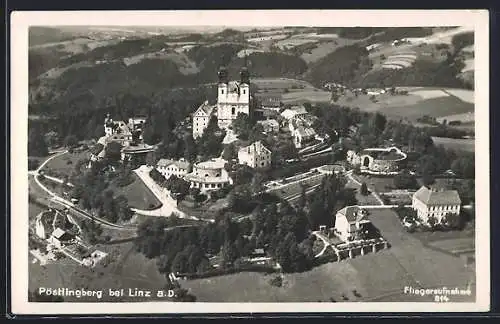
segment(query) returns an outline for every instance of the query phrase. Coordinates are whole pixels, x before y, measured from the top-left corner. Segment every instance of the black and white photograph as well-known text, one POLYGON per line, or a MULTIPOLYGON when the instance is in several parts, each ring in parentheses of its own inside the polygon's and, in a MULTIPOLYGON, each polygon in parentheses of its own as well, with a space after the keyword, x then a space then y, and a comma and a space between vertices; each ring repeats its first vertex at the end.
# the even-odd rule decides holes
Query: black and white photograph
POLYGON ((480 10, 429 11, 314 11, 216 10, 181 12, 15 12, 11 17, 12 83, 11 104, 12 202, 11 211, 12 297, 19 313, 231 312, 372 311, 483 311, 489 308, 489 195, 488 14, 480 10))

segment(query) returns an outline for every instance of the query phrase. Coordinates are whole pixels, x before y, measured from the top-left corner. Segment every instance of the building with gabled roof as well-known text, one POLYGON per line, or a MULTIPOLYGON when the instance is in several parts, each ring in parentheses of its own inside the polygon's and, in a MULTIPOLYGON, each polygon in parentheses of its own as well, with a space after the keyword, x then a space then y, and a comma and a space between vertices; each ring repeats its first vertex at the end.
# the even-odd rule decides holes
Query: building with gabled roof
POLYGON ((293 130, 292 135, 294 139, 294 144, 296 148, 301 148, 306 144, 314 140, 317 134, 316 133, 314 129, 310 127, 299 126, 293 130))
POLYGON ((412 198, 412 208, 417 211, 417 215, 422 221, 427 223, 430 217, 434 217, 438 223, 442 222, 444 216, 448 214, 460 215, 461 201, 460 196, 456 190, 441 190, 439 191, 423 186, 415 192, 412 198))
POLYGON ((240 148, 238 151, 238 158, 239 164, 243 164, 248 166, 252 168, 260 168, 267 167, 271 165, 271 151, 267 148, 264 145, 261 141, 256 141, 248 146, 240 148))
POLYGON ((216 107, 215 105, 209 105, 208 101, 206 101, 200 105, 193 115, 193 127, 192 125, 193 138, 197 138, 202 136, 205 130, 208 126, 208 124, 216 107))
POLYGON ((177 160, 165 159, 161 159, 157 162, 156 169, 167 179, 174 175, 178 177, 182 177, 186 175, 189 171, 190 163, 183 158, 177 160))
POLYGON ((258 124, 262 125, 264 132, 269 133, 278 133, 280 128, 279 122, 277 120, 273 119, 267 119, 265 120, 257 121, 257 125, 258 124))
POLYGON ((335 224, 334 231, 337 236, 344 241, 351 241, 355 239, 359 234, 365 231, 366 225, 370 223, 370 220, 366 216, 366 211, 356 205, 352 206, 348 206, 341 209, 336 213, 335 220, 335 224))

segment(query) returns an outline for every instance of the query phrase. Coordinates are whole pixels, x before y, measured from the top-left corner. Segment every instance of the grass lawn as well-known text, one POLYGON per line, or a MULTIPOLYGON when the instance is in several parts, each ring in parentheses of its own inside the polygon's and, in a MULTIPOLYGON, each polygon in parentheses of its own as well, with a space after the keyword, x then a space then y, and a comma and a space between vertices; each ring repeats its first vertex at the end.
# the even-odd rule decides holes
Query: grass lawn
POLYGON ((393 184, 393 178, 391 177, 379 177, 368 175, 353 175, 358 181, 362 183, 365 182, 367 185, 369 190, 375 188, 375 192, 376 191, 380 193, 386 192, 392 190, 393 184))
POLYGON ((162 289, 166 282, 165 276, 158 272, 155 260, 149 260, 135 250, 132 242, 110 246, 101 246, 97 248, 107 253, 110 261, 107 266, 100 265, 93 269, 83 267, 66 258, 44 266, 37 263, 29 265, 29 290, 36 290, 40 287, 63 288, 76 289, 103 290, 103 298, 100 300, 94 297, 80 298, 66 296, 65 301, 80 302, 125 301, 134 302, 159 300, 154 293, 151 297, 110 297, 108 293, 109 289, 123 289, 127 292, 129 288, 147 289, 153 291, 162 289))
POLYGON ((357 184, 349 180, 347 184, 346 183, 346 187, 351 189, 355 192, 355 196, 357 200, 359 205, 380 205, 380 203, 372 194, 364 195, 360 194, 359 190, 360 186, 357 184))
POLYGON ((66 175, 70 176, 74 169, 77 162, 82 159, 87 159, 91 156, 88 150, 83 152, 65 153, 54 158, 47 163, 44 168, 49 175, 59 176, 66 175))
POLYGON ((128 199, 129 207, 145 210, 150 210, 155 209, 161 207, 161 203, 150 190, 134 172, 132 176, 135 180, 130 184, 123 187, 119 187, 115 186, 113 189, 115 196, 124 195, 128 199))

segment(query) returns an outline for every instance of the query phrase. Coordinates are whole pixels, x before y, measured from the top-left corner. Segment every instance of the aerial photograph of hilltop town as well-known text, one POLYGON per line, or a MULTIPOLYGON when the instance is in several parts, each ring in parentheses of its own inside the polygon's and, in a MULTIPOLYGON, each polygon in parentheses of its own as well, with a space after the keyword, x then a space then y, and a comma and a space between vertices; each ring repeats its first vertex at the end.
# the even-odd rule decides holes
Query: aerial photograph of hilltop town
POLYGON ((476 301, 475 200, 474 28, 457 26, 441 27, 264 27, 31 26, 29 30, 28 170, 29 184, 29 302, 325 302, 472 302, 476 301))

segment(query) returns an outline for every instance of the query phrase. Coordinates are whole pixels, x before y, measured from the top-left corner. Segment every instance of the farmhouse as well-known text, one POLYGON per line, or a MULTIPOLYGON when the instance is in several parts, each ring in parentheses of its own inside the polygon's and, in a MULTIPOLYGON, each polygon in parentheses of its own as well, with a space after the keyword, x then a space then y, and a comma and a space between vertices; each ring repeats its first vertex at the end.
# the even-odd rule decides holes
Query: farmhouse
POLYGON ((252 168, 259 168, 266 167, 271 165, 271 151, 263 145, 261 141, 257 141, 248 146, 240 148, 238 152, 238 158, 239 164, 244 164, 252 168))
POLYGON ((191 183, 191 188, 199 188, 201 192, 205 192, 220 189, 228 185, 233 183, 232 179, 230 178, 228 173, 224 167, 227 162, 224 159, 218 158, 198 163, 193 166, 193 171, 185 176, 185 179, 191 183))
POLYGON ((167 179, 174 175, 178 177, 182 177, 186 175, 191 164, 183 158, 177 161, 168 159, 160 159, 157 164, 156 169, 167 179))
POLYGON ((419 190, 414 193, 412 200, 412 208, 417 211, 417 215, 422 221, 427 223, 430 217, 434 217, 438 223, 442 222, 444 216, 448 214, 452 214, 456 215, 460 214, 461 200, 457 191, 455 190, 446 190, 438 191, 422 186, 419 190))
POLYGON ((60 228, 58 227, 53 231, 51 236, 48 239, 50 243, 59 248, 63 247, 65 245, 72 243, 74 236, 66 232, 60 228))
POLYGON ((366 226, 371 221, 366 218, 366 211, 362 209, 358 206, 348 206, 343 208, 336 213, 334 232, 339 238, 346 242, 351 241, 355 239, 360 235, 364 233, 366 226))

